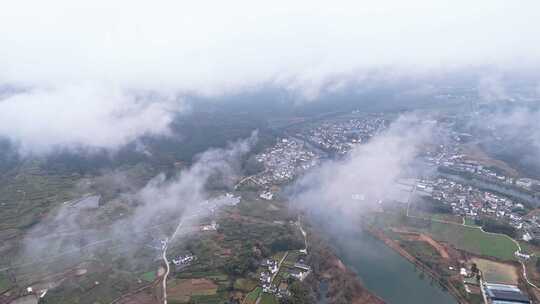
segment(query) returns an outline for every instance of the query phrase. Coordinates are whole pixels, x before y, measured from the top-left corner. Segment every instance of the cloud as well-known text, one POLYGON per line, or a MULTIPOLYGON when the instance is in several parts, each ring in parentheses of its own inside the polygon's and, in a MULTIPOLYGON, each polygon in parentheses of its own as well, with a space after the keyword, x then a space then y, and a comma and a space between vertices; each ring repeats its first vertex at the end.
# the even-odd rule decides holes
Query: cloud
POLYGON ((433 125, 429 123, 423 123, 417 116, 402 116, 392 123, 389 128, 365 144, 357 145, 345 159, 328 161, 319 168, 312 170, 296 183, 291 200, 295 205, 315 213, 319 212, 324 215, 333 214, 342 214, 353 219, 370 205, 372 205, 380 200, 391 199, 396 189, 396 180, 407 173, 419 152, 421 146, 432 142, 433 125))
MULTIPOLYGON (((113 250, 119 249, 124 251, 123 256, 133 256, 145 246, 160 238, 170 237, 176 226, 180 221, 186 221, 180 234, 189 234, 201 219, 211 214, 207 200, 218 207, 228 201, 223 198, 216 198, 211 194, 212 186, 220 185, 225 188, 232 185, 239 173, 241 157, 248 153, 257 140, 257 132, 253 132, 251 137, 230 144, 226 148, 208 150, 199 155, 192 166, 181 171, 175 176, 168 178, 163 174, 158 175, 141 188, 121 193, 120 197, 108 202, 96 209, 94 204, 87 205, 84 201, 75 204, 70 201, 49 214, 28 232, 24 237, 22 260, 36 263, 56 260, 61 263, 57 258, 73 255, 78 258, 82 254, 94 253, 104 247, 113 250), (117 209, 123 210, 119 218, 110 224, 109 217, 119 216, 117 209)), ((105 176, 110 183, 118 183, 125 189, 133 188, 125 174, 118 172, 105 176)), ((66 263, 73 262, 78 263, 79 259, 66 259, 66 263)))
POLYGON ((431 1, 415 0, 404 3, 393 1, 342 1, 331 4, 321 1, 278 2, 265 4, 240 1, 217 3, 211 1, 185 2, 163 1, 144 3, 129 1, 94 1, 90 3, 57 0, 44 3, 25 1, 9 4, 0 15, 2 55, 0 62, 1 80, 31 83, 67 83, 90 79, 111 82, 124 86, 147 88, 166 88, 202 91, 212 91, 268 81, 279 78, 297 82, 316 83, 328 76, 353 73, 357 68, 398 66, 410 68, 476 64, 538 63, 540 44, 534 38, 539 24, 533 14, 540 6, 537 1, 523 1, 516 3, 482 0, 473 6, 467 1, 431 1))
POLYGON ((508 99, 509 95, 502 79, 502 76, 498 74, 489 74, 491 75, 486 75, 480 78, 477 89, 479 98, 483 101, 488 102, 498 101, 508 99))
POLYGON ((217 95, 270 85, 285 88, 307 99, 315 99, 322 92, 333 92, 349 84, 361 85, 363 80, 377 75, 383 79, 395 74, 410 77, 416 73, 435 73, 447 70, 487 65, 503 67, 537 69, 540 61, 540 42, 536 38, 540 22, 535 14, 540 8, 540 2, 533 0, 515 2, 503 0, 455 1, 428 1, 424 0, 398 1, 277 1, 262 3, 250 1, 167 1, 147 2, 95 0, 90 2, 64 0, 42 1, 23 0, 10 2, 0 12, 0 84, 30 88, 30 92, 15 95, 2 103, 0 110, 7 113, 0 117, 0 134, 17 140, 28 149, 47 151, 57 145, 85 145, 108 148, 120 145, 144 133, 161 134, 170 118, 164 105, 130 105, 129 94, 134 90, 157 92, 166 96, 188 94, 217 95), (117 123, 108 118, 125 108, 133 111, 117 123), (145 123, 156 120, 156 125, 145 123))
POLYGON ((246 154, 257 141, 258 134, 255 130, 250 138, 232 143, 226 149, 210 149, 197 156, 195 162, 189 169, 181 171, 174 179, 167 179, 164 174, 158 175, 136 194, 135 199, 143 202, 143 205, 138 208, 130 221, 134 224, 133 229, 144 231, 149 221, 155 220, 157 212, 164 213, 173 213, 184 207, 196 208, 203 201, 208 199, 207 187, 210 180, 214 187, 218 186, 230 189, 237 180, 241 165, 241 157, 246 154))
POLYGON ((498 109, 490 113, 484 113, 472 121, 474 127, 481 131, 487 132, 492 136, 485 136, 481 138, 482 145, 490 152, 510 163, 510 165, 519 167, 524 174, 532 174, 540 179, 540 131, 538 127, 540 119, 540 110, 535 107, 515 106, 508 109, 502 110, 498 109))
POLYGON ((113 88, 96 87, 89 85, 78 86, 73 85, 56 89, 35 89, 11 95, 0 102, 0 134, 10 139, 20 146, 20 150, 24 153, 48 153, 57 149, 86 148, 101 148, 113 150, 134 140, 142 135, 166 135, 169 130, 169 124, 173 120, 175 111, 181 110, 181 104, 173 100, 165 98, 155 99, 151 97, 141 97, 113 88))

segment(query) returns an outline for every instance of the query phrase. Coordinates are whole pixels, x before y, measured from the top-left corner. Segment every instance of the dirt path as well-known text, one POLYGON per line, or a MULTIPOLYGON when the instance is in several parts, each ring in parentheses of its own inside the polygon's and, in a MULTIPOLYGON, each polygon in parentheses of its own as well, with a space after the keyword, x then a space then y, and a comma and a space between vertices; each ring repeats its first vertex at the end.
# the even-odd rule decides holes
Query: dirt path
MULTIPOLYGON (((435 219, 433 218, 426 218, 409 215, 409 211, 411 202, 411 199, 415 192, 415 187, 414 187, 410 194, 408 200, 407 205, 406 216, 411 218, 415 218, 432 221, 447 224, 455 225, 459 225, 472 228, 479 229, 484 233, 493 235, 497 235, 502 236, 507 238, 517 245, 518 250, 517 252, 523 253, 519 242, 505 234, 495 233, 485 231, 482 227, 470 225, 465 224, 465 218, 463 218, 463 222, 461 224, 453 222, 435 219)), ((540 290, 540 287, 539 287, 530 281, 527 275, 527 271, 525 263, 523 261, 519 260, 522 267, 522 273, 524 278, 528 285, 536 289, 536 290, 540 290)))
POLYGON ((410 237, 416 240, 422 241, 427 243, 431 246, 438 252, 441 257, 445 259, 449 259, 451 257, 450 256, 446 248, 438 242, 429 236, 425 234, 396 228, 392 228, 391 230, 396 233, 410 237))
POLYGON ((434 248, 435 248, 441 257, 445 259, 449 259, 450 257, 446 248, 430 237, 424 234, 420 234, 419 237, 419 239, 428 243, 429 244, 434 248))

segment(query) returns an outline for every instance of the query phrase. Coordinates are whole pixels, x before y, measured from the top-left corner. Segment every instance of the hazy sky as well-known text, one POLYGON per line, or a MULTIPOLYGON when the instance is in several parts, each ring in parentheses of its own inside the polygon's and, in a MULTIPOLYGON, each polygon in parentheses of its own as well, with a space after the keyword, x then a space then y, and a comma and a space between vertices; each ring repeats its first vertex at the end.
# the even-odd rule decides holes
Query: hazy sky
POLYGON ((390 1, 228 1, 28 1, 10 1, 0 9, 0 84, 30 87, 30 92, 0 101, 0 134, 18 141, 30 151, 47 151, 56 146, 82 145, 111 148, 144 134, 161 134, 167 132, 167 123, 181 106, 177 99, 168 97, 184 93, 216 94, 269 84, 297 91, 308 98, 316 97, 321 87, 333 79, 361 78, 364 71, 371 70, 404 74, 425 73, 488 65, 503 68, 534 68, 540 66, 540 2, 523 0, 430 1, 424 0, 390 1), (153 91, 165 96, 158 106, 150 105, 148 100, 134 105, 133 91, 153 91), (72 128, 77 121, 82 121, 77 131, 72 128), (127 107, 130 115, 121 115, 127 107), (48 127, 50 121, 55 121, 55 126, 48 127))

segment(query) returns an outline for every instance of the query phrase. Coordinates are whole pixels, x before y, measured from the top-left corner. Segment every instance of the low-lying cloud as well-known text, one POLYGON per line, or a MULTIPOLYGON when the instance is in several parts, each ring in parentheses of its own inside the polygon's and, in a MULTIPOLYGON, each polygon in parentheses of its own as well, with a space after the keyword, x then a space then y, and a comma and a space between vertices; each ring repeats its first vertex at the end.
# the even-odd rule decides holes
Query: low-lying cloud
POLYGON ((540 111, 537 104, 535 107, 512 104, 503 110, 497 109, 493 112, 483 113, 473 119, 473 123, 476 129, 482 131, 487 132, 488 136, 483 136, 479 139, 488 151, 497 155, 504 160, 509 162, 511 166, 517 167, 522 170, 525 175, 531 174, 540 179, 540 129, 538 128, 540 119, 540 111))
POLYGON ((173 119, 176 112, 181 110, 182 105, 174 99, 163 97, 154 97, 140 96, 113 88, 96 87, 91 85, 77 85, 58 88, 34 89, 11 95, 0 101, 0 135, 11 139, 20 149, 24 153, 47 153, 58 149, 89 148, 99 148, 114 150, 144 135, 167 135, 169 131, 169 125, 173 119))
POLYGON ((279 1, 266 4, 249 1, 212 2, 208 1, 185 2, 163 1, 148 3, 128 1, 103 1, 81 2, 60 0, 41 2, 22 0, 5 5, 0 13, 0 84, 28 88, 26 92, 14 94, 0 102, 0 136, 16 140, 26 151, 47 152, 58 146, 84 146, 113 149, 145 134, 164 134, 171 118, 169 102, 144 103, 131 96, 132 91, 157 92, 162 96, 181 96, 185 94, 217 95, 270 85, 285 88, 307 99, 314 99, 322 92, 339 90, 349 84, 361 86, 364 78, 412 77, 416 73, 432 73, 463 68, 492 65, 504 68, 535 69, 540 65, 540 47, 537 30, 540 26, 536 13, 540 8, 540 3, 534 0, 516 2, 501 0, 459 1, 342 1, 335 3, 320 1, 279 1))
MULTIPOLYGON (((257 132, 253 132, 252 137, 229 144, 226 148, 209 150, 199 155, 192 166, 181 171, 175 176, 167 179, 164 174, 160 174, 147 183, 143 188, 131 192, 121 193, 119 197, 97 208, 97 203, 93 197, 86 201, 66 203, 50 214, 29 231, 23 241, 23 249, 22 260, 32 263, 15 265, 31 266, 38 263, 46 264, 53 261, 62 263, 61 258, 75 255, 74 263, 80 263, 80 255, 98 252, 101 247, 110 251, 121 250, 124 256, 131 257, 146 246, 156 246, 157 240, 170 237, 179 222, 186 221, 180 234, 190 233, 201 219, 212 214, 212 208, 228 203, 223 199, 213 200, 212 188, 219 187, 224 190, 231 186, 238 176, 242 156, 248 153, 257 140, 257 132)), ((119 183, 126 183, 123 177, 120 173, 117 177, 119 183)))
POLYGON ((407 116, 401 117, 391 124, 389 128, 376 136, 368 143, 356 146, 345 159, 328 161, 318 168, 311 171, 297 182, 291 199, 296 206, 326 216, 330 214, 340 214, 355 219, 362 211, 382 200, 392 199, 396 191, 397 179, 405 176, 420 151, 421 146, 432 142, 433 123, 423 122, 415 116, 407 116))

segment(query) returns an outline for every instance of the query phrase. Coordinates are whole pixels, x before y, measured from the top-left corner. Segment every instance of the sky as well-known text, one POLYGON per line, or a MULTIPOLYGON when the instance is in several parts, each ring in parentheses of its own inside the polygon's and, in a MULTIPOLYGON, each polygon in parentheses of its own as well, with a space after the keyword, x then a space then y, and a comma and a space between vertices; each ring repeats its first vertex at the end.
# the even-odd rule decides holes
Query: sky
POLYGON ((540 18, 540 2, 524 0, 431 1, 423 0, 397 1, 267 1, 145 1, 22 1, 10 1, 0 12, 0 86, 14 87, 22 90, 0 95, 0 135, 18 143, 24 153, 47 153, 59 147, 81 147, 115 149, 143 135, 166 135, 175 113, 185 111, 183 96, 190 94, 213 96, 271 85, 295 92, 309 101, 315 99, 325 87, 340 88, 343 82, 352 81, 360 85, 369 72, 376 71, 383 77, 422 75, 485 66, 507 69, 534 70, 540 66, 540 18))

